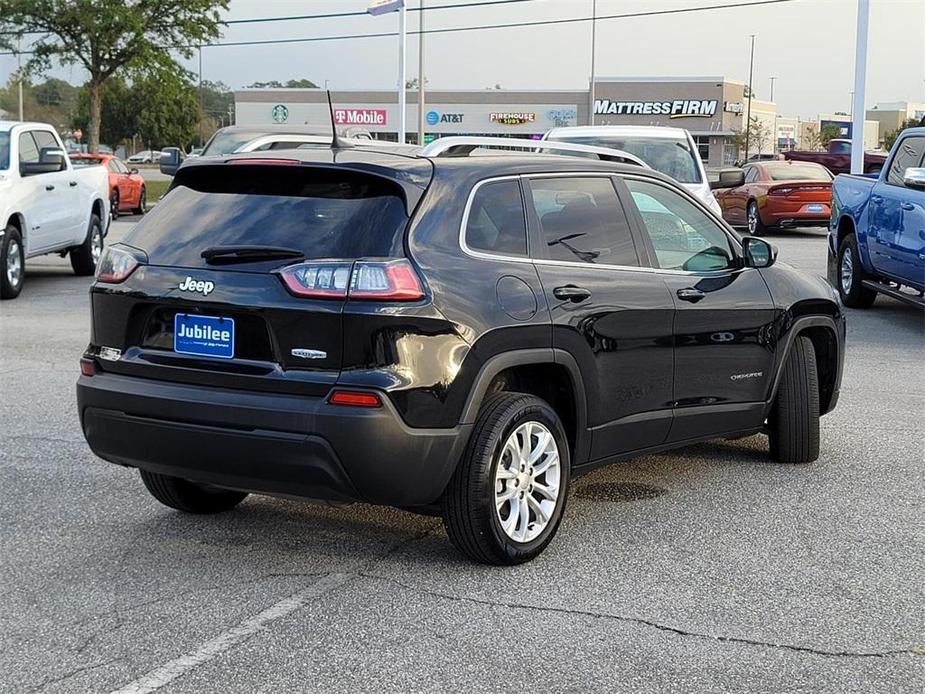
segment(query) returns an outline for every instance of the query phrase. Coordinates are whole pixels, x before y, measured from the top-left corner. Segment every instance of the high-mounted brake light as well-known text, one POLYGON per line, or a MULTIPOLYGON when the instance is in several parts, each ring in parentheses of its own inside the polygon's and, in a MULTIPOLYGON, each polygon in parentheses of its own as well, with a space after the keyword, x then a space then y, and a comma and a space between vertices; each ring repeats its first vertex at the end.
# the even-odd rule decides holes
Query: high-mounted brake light
POLYGON ((374 393, 358 391, 335 390, 328 399, 329 404, 336 405, 375 408, 381 407, 382 403, 380 397, 374 393))
POLYGON ((103 282, 114 283, 121 283, 130 276, 140 264, 138 259, 131 252, 115 247, 108 247, 101 258, 97 268, 96 279, 103 282))
POLYGON ((253 164, 258 165, 282 165, 291 166, 300 164, 300 160, 265 158, 243 158, 229 160, 225 163, 240 165, 249 165, 253 164))
POLYGON ((297 296, 309 298, 387 301, 417 301, 424 297, 423 286, 408 259, 385 261, 311 261, 288 266, 280 271, 281 278, 289 291, 297 296))

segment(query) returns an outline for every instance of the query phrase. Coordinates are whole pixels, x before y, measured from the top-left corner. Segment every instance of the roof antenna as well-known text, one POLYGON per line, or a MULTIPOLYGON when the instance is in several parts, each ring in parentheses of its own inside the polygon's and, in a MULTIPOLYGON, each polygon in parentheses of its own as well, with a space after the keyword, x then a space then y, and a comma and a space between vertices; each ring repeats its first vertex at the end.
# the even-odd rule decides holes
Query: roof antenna
POLYGON ((332 137, 331 148, 335 150, 340 149, 350 148, 354 146, 338 136, 335 121, 331 95, 330 90, 326 90, 327 98, 332 129, 332 137))

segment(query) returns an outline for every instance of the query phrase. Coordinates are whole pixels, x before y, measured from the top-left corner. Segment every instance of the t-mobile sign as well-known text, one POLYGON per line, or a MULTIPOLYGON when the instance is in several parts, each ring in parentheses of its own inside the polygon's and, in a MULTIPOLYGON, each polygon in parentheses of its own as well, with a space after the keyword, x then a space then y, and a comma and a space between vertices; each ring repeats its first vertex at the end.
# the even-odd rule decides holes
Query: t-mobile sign
POLYGON ((368 109, 361 108, 357 109, 334 109, 334 120, 337 125, 364 125, 383 126, 387 124, 387 111, 384 109, 368 109))

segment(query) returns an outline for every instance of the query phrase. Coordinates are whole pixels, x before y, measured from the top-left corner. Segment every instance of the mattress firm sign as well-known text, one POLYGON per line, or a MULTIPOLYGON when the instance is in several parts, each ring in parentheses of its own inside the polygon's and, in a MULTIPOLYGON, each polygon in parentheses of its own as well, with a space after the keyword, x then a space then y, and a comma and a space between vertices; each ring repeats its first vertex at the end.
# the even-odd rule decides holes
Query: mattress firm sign
POLYGON ((652 115, 667 116, 671 119, 697 117, 712 118, 717 112, 717 100, 683 100, 661 101, 615 101, 608 99, 597 99, 594 103, 594 115, 652 115))

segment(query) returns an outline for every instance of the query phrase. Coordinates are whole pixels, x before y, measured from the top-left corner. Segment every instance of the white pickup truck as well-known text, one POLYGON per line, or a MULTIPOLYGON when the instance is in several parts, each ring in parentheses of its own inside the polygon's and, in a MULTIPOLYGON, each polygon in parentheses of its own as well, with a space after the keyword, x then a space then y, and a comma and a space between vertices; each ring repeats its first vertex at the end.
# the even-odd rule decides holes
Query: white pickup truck
POLYGON ((101 255, 110 217, 108 171, 102 166, 73 168, 55 129, 49 124, 0 121, 0 299, 16 298, 22 289, 26 258, 51 253, 69 254, 73 269, 77 275, 93 275, 101 255))

